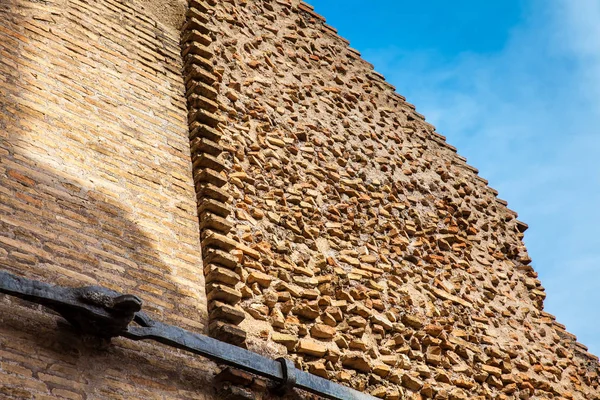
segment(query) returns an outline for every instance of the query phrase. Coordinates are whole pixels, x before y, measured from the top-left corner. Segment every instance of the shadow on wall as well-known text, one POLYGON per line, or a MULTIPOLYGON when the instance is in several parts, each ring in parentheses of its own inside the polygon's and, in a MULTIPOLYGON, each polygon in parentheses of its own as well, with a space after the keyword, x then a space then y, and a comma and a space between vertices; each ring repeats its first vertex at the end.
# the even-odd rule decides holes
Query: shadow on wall
POLYGON ((131 291, 141 296, 158 317, 180 316, 188 326, 200 330, 206 314, 193 185, 191 176, 183 84, 173 70, 179 50, 176 38, 150 41, 129 29, 130 36, 121 37, 124 28, 137 23, 163 33, 150 19, 128 16, 96 2, 102 20, 116 19, 115 26, 97 28, 96 19, 75 20, 81 13, 76 7, 65 7, 65 0, 47 0, 42 7, 29 0, 8 0, 0 4, 0 228, 0 264, 18 273, 56 283, 72 285, 99 284, 121 292, 131 291), (156 61, 149 67, 136 53, 156 51, 156 61), (80 46, 83 40, 91 41, 87 47, 80 46))
MULTIPOLYGON (((4 76, 0 91, 0 267, 16 274, 64 285, 73 286, 99 284, 121 292, 145 290, 151 296, 152 280, 168 281, 173 269, 162 261, 154 243, 129 216, 137 200, 132 195, 126 204, 121 198, 124 193, 111 193, 93 184, 102 180, 85 157, 94 157, 95 151, 85 148, 70 147, 66 151, 81 152, 81 157, 59 157, 53 141, 62 141, 61 134, 78 135, 78 120, 68 121, 60 113, 59 97, 50 96, 40 99, 46 78, 30 66, 37 55, 21 53, 21 41, 27 41, 26 36, 0 36, 0 75, 4 76), (142 289, 143 282, 150 286, 142 289)), ((17 14, 10 14, 11 7, 24 1, 12 0, 0 6, 0 14, 5 13, 10 16, 3 23, 15 27, 17 14)), ((163 311, 159 295, 153 300, 155 312, 163 311)))
MULTIPOLYGON (((148 236, 132 216, 140 196, 127 193, 128 187, 117 193, 111 193, 108 185, 96 185, 102 178, 88 157, 103 156, 101 148, 90 149, 82 142, 69 147, 59 143, 65 134, 77 137, 80 123, 87 115, 75 115, 70 120, 60 96, 70 96, 79 101, 95 89, 74 83, 82 92, 56 92, 53 79, 53 62, 62 63, 64 58, 22 50, 33 47, 36 34, 28 21, 21 21, 29 6, 35 7, 37 2, 24 0, 1 0, 0 5, 0 269, 30 278, 67 286, 98 284, 121 292, 139 294, 146 302, 146 310, 161 320, 179 312, 189 318, 201 318, 192 301, 194 293, 187 293, 187 305, 175 281, 175 270, 163 261, 163 255, 157 251, 156 240, 148 236)), ((0 398, 30 398, 39 391, 58 396, 57 389, 81 399, 102 398, 196 398, 200 389, 206 391, 208 373, 201 373, 215 368, 212 364, 148 343, 125 343, 120 339, 115 340, 116 345, 107 348, 94 340, 83 338, 69 328, 56 330, 56 317, 36 306, 0 295, 0 359, 28 370, 32 374, 12 375, 0 368, 0 398), (47 384, 50 374, 55 383, 47 384)), ((129 184, 126 178, 115 176, 112 185, 129 184)), ((62 5, 62 0, 44 2, 48 7, 62 5)))

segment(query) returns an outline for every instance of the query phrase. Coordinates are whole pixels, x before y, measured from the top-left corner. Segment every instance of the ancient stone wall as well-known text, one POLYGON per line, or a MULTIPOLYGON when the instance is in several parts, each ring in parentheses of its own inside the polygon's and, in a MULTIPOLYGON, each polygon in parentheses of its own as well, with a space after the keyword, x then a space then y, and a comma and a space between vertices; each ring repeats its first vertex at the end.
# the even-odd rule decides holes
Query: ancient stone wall
MULTIPOLYGON (((598 360, 543 309, 544 292, 521 240, 527 228, 457 151, 379 74, 307 4, 292 0, 189 0, 189 10, 183 0, 1 0, 0 9, 0 269, 67 286, 98 284, 143 297, 148 311, 161 320, 243 346, 267 356, 292 358, 299 368, 383 398, 487 399, 546 398, 599 399, 598 360)), ((0 397, 10 399, 176 399, 269 397, 265 382, 230 368, 222 372, 212 363, 160 346, 117 339, 110 345, 74 332, 48 311, 4 296, 0 300, 0 397), (236 383, 222 392, 220 380, 236 383)))
MULTIPOLYGON (((203 333, 207 317, 195 198, 191 168, 179 39, 181 31, 171 22, 184 17, 173 11, 164 22, 159 15, 146 11, 143 3, 125 0, 1 0, 0 5, 0 269, 48 282, 72 286, 100 284, 121 292, 135 293, 144 299, 146 309, 157 318, 203 333)), ((2 296, 0 303, 0 399, 199 399, 210 389, 206 381, 215 366, 161 347, 114 339, 112 347, 82 337, 68 328, 55 328, 59 318, 42 309, 2 296)))
POLYGON ((457 151, 379 74, 307 4, 284 0, 236 0, 204 2, 193 0, 184 33, 192 145, 201 219, 213 221, 203 227, 203 250, 215 255, 205 266, 211 326, 220 326, 212 334, 272 356, 284 355, 293 359, 298 367, 386 399, 411 398, 461 399, 486 398, 598 398, 598 361, 543 309, 544 291, 521 239, 527 228, 457 151))

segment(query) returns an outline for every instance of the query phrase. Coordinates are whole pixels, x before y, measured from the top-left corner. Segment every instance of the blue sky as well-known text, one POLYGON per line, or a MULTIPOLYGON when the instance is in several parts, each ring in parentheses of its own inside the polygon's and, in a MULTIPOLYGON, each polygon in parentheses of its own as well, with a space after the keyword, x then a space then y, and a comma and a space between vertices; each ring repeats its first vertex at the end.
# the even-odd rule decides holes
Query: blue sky
POLYGON ((596 355, 600 355, 600 180, 600 23, 600 0, 462 0, 454 3, 444 0, 415 1, 399 0, 310 0, 311 5, 357 49, 429 120, 490 183, 530 227, 524 240, 548 295, 545 308, 596 355))

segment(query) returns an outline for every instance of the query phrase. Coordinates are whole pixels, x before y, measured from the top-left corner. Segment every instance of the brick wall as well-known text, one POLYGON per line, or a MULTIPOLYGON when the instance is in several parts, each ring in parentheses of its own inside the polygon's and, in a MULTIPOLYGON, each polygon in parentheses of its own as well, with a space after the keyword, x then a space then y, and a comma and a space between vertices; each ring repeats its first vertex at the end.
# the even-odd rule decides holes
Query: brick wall
MULTIPOLYGON (((220 183, 222 198, 217 207, 225 218, 217 235, 209 229, 203 248, 219 247, 229 254, 228 271, 209 270, 217 284, 207 286, 208 296, 227 302, 234 311, 210 314, 211 324, 221 323, 230 326, 227 337, 261 353, 291 357, 299 368, 387 399, 410 398, 462 399, 482 398, 598 398, 598 360, 543 309, 544 291, 521 239, 527 228, 457 151, 379 74, 307 4, 284 0, 192 2, 197 26, 205 30, 207 57, 198 60, 217 82, 210 90, 210 103, 187 96, 191 104, 210 104, 201 113, 191 113, 191 124, 198 120, 217 129, 211 140, 219 141, 218 157, 195 166, 196 176, 212 169, 220 183)), ((189 45, 189 51, 201 52, 201 45, 189 45)))
MULTIPOLYGON (((204 332, 207 316, 194 189, 192 179, 178 28, 145 11, 140 3, 124 0, 1 0, 0 5, 0 268, 22 275, 68 286, 99 284, 123 292, 135 293, 144 299, 146 309, 156 317, 194 331, 204 332)), ((0 398, 14 399, 162 399, 203 398, 213 365, 158 346, 115 340, 112 347, 80 336, 66 328, 56 329, 57 316, 6 297, 0 298, 0 398)))

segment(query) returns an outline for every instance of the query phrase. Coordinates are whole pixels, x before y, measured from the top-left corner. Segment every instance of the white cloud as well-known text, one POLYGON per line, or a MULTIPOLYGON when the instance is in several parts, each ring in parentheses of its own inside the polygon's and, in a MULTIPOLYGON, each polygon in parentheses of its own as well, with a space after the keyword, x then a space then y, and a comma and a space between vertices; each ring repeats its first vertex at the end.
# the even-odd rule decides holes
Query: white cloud
POLYGON ((562 48, 565 52, 570 54, 578 60, 578 71, 583 85, 582 92, 589 100, 595 108, 596 113, 600 112, 600 23, 600 3, 596 0, 560 0, 558 9, 567 23, 559 27, 562 36, 566 39, 562 48))
POLYGON ((364 55, 439 129, 480 172, 531 228, 525 237, 528 248, 548 293, 546 308, 596 354, 600 354, 600 287, 600 236, 596 234, 600 221, 600 30, 600 3, 596 0, 532 0, 521 25, 513 30, 503 50, 495 54, 462 54, 453 59, 444 59, 441 55, 430 52, 418 54, 406 53, 393 48, 363 50, 364 55))

